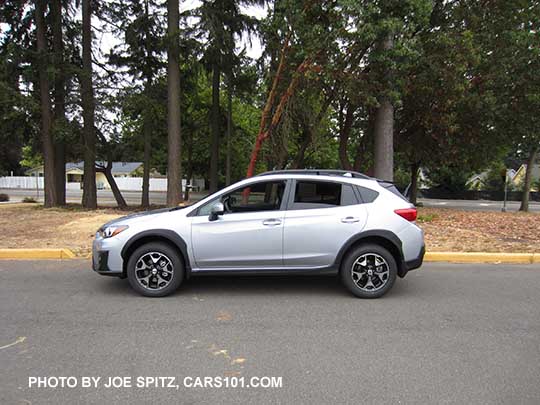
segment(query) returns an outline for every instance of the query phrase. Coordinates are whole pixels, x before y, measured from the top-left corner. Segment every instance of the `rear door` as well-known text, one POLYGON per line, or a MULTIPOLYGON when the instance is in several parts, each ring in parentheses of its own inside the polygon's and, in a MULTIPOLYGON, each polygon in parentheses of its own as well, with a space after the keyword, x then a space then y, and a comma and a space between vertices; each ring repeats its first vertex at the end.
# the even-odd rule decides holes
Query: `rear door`
POLYGON ((278 180, 255 182, 222 195, 219 199, 225 206, 225 213, 212 222, 209 218, 210 209, 218 200, 213 200, 200 208, 197 215, 192 218, 192 243, 194 256, 197 266, 202 269, 222 268, 227 269, 253 269, 269 267, 274 268, 283 267, 282 251, 284 215, 284 203, 283 198, 287 181, 278 180))
POLYGON ((292 182, 291 197, 288 202, 288 208, 285 213, 284 244, 284 267, 326 267, 333 264, 339 250, 348 239, 363 229, 367 221, 367 210, 360 202, 350 184, 333 181, 296 179, 292 182))

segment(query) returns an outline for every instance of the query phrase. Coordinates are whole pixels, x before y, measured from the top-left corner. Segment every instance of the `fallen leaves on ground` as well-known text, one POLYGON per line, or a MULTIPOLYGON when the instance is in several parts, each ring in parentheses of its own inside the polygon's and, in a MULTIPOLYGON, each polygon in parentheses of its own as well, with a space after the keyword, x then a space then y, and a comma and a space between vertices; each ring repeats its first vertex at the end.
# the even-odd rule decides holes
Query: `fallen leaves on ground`
POLYGON ((427 218, 427 222, 419 221, 418 225, 425 231, 426 248, 428 251, 497 252, 540 252, 540 214, 536 213, 485 211, 469 211, 441 208, 419 208, 419 218, 427 218))
POLYGON ((232 320, 232 316, 229 312, 225 311, 219 311, 218 316, 217 314, 216 320, 221 321, 228 321, 232 320))

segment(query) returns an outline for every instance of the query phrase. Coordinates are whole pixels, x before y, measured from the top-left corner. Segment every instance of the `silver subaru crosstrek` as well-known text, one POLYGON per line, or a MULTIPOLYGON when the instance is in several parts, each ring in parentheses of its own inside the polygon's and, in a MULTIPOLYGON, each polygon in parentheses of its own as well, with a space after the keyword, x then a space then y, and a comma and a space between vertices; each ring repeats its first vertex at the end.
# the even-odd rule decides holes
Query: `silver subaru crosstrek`
POLYGON ((380 297, 390 290, 398 276, 403 278, 408 271, 421 266, 425 250, 422 230, 415 223, 417 210, 399 192, 393 184, 350 171, 326 170, 285 170, 264 173, 229 186, 190 206, 163 209, 126 216, 105 224, 98 230, 93 245, 93 269, 100 274, 127 278, 133 289, 145 296, 155 297, 168 295, 177 289, 185 278, 204 274, 338 274, 347 288, 356 296, 364 298, 380 297))

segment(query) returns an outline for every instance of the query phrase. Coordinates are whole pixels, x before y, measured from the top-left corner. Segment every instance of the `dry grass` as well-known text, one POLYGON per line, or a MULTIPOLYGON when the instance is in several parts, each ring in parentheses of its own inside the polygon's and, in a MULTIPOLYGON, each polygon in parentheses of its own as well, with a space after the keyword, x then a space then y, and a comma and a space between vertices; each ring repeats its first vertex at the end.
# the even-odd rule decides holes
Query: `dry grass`
POLYGON ((128 214, 128 212, 115 209, 101 209, 94 211, 90 211, 75 207, 45 209, 36 204, 11 204, 0 206, 0 228, 3 232, 3 236, 0 241, 0 248, 70 248, 77 254, 82 255, 87 254, 91 249, 92 240, 96 231, 102 224, 120 216, 128 214))
POLYGON ((540 213, 523 213, 519 212, 505 213, 493 211, 468 211, 440 208, 419 208, 419 224, 425 232, 426 247, 428 251, 450 251, 471 252, 475 251, 498 252, 540 252, 540 213))
MULTIPOLYGON (((519 252, 540 252, 540 214, 531 213, 472 212, 450 209, 419 208, 419 224, 424 230, 428 251, 458 251, 519 252)), ((104 223, 120 216, 126 215, 134 211, 126 211, 110 208, 88 211, 76 206, 71 206, 61 209, 45 209, 36 204, 9 204, 0 206, 0 226, 4 234, 0 241, 0 248, 71 248, 76 254, 85 255, 90 251, 92 240, 96 230, 104 223)))

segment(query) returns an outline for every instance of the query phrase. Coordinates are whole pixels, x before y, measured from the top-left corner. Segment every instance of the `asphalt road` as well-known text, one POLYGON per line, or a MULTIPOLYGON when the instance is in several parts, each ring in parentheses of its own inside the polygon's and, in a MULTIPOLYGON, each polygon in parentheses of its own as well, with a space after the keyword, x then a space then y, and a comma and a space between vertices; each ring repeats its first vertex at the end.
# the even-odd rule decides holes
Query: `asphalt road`
MULTIPOLYGON (((426 207, 451 208, 476 211, 500 211, 503 205, 502 201, 474 200, 448 200, 426 199, 418 199, 426 207)), ((39 201, 43 201, 43 191, 40 190, 38 199, 36 190, 8 189, 0 189, 0 193, 5 193, 9 195, 11 201, 16 202, 20 201, 25 197, 37 198, 39 201)), ((98 190, 98 205, 115 206, 116 202, 111 191, 105 190, 98 190)), ((141 201, 141 192, 137 191, 123 191, 122 193, 128 205, 140 205, 141 201)), ((166 192, 150 192, 150 203, 163 206, 166 202, 166 192)), ((81 203, 82 190, 67 190, 66 198, 68 203, 81 203)), ((518 211, 520 202, 507 202, 507 211, 518 211)), ((540 203, 530 201, 530 210, 536 212, 540 212, 540 203)), ((192 193, 192 200, 196 201, 206 195, 206 192, 200 193, 192 193)))
POLYGON ((190 280, 173 296, 161 299, 150 299, 135 295, 124 280, 101 277, 91 272, 87 261, 0 261, 0 403, 204 403, 522 403, 539 404, 540 394, 540 268, 532 266, 428 264, 399 281, 385 298, 377 300, 361 300, 351 297, 334 277, 302 278, 199 278, 190 280), (90 376, 94 377, 131 376, 135 381, 138 376, 175 376, 179 388, 29 388, 29 376, 90 376), (185 377, 221 376, 258 377, 282 377, 283 388, 183 388, 182 383, 185 377))
MULTIPOLYGON (((503 207, 503 201, 477 200, 453 200, 431 199, 422 199, 424 198, 418 200, 423 204, 424 207, 445 208, 450 208, 471 211, 501 211, 503 207)), ((520 202, 514 201, 508 201, 506 205, 507 212, 511 212, 518 211, 520 206, 520 202)), ((534 201, 530 201, 529 206, 529 210, 532 212, 540 212, 540 203, 534 201)))
MULTIPOLYGON (((20 201, 25 197, 31 197, 41 202, 43 201, 43 190, 39 190, 39 194, 36 190, 18 189, 0 189, 0 193, 7 193, 10 197, 10 201, 16 202, 20 201)), ((108 206, 116 206, 116 201, 111 191, 107 190, 97 190, 98 204, 108 206)), ((128 205, 140 205, 141 201, 141 191, 122 191, 122 194, 128 205)), ((66 190, 66 199, 68 203, 81 203, 82 194, 82 190, 66 190)), ((150 192, 150 204, 165 205, 166 203, 166 192, 150 192)), ((193 194, 199 198, 204 194, 196 193, 193 194)))

